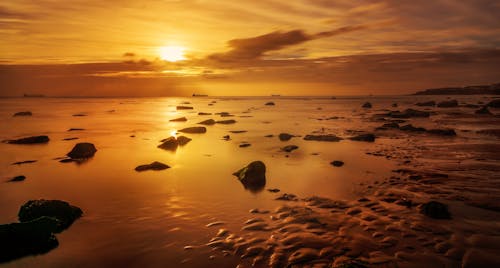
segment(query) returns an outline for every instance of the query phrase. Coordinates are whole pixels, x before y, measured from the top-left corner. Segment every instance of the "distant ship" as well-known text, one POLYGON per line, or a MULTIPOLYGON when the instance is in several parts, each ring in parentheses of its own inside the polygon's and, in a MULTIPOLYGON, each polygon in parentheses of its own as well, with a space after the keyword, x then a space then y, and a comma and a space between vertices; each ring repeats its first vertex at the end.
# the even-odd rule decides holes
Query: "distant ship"
POLYGON ((192 94, 192 97, 206 97, 209 95, 203 94, 192 94))
POLYGON ((44 96, 46 95, 39 94, 24 94, 23 97, 34 98, 46 97, 44 96))

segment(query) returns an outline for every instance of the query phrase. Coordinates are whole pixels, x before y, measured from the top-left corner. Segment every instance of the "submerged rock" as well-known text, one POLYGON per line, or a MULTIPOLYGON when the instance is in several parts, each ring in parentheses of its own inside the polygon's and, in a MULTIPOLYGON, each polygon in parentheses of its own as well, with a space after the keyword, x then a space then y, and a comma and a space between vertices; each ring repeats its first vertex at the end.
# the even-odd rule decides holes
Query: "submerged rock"
POLYGON ((374 134, 368 133, 364 134, 362 134, 355 136, 349 138, 350 140, 357 141, 374 142, 376 138, 374 134))
POLYGON ((180 131, 178 132, 189 133, 196 133, 200 134, 202 133, 206 133, 206 131, 207 131, 205 127, 187 127, 189 128, 185 128, 177 131, 180 131))
POLYGON ((232 174, 235 176, 237 176, 241 183, 244 185, 245 189, 248 189, 252 191, 259 191, 263 189, 266 183, 266 175, 265 177, 266 168, 265 164, 261 161, 253 161, 245 167, 232 174))
POLYGON ((319 141, 334 142, 338 142, 343 139, 333 134, 328 134, 326 135, 307 135, 302 139, 307 140, 319 141))
POLYGON ((190 106, 176 106, 176 109, 179 110, 191 110, 194 108, 190 106))
POLYGON ((414 105, 418 106, 435 106, 436 104, 436 102, 434 101, 428 101, 424 102, 419 102, 414 105))
POLYGON ((365 102, 362 106, 362 108, 372 108, 372 104, 369 102, 365 102))
POLYGON ((437 106, 437 107, 444 108, 448 108, 457 107, 458 105, 458 101, 456 100, 450 100, 448 101, 443 101, 438 103, 437 106))
POLYGON ((426 203, 425 203, 420 206, 420 213, 421 213, 429 217, 436 219, 451 219, 451 216, 448 210, 448 206, 442 203, 435 201, 431 201, 426 203))
POLYGON ((288 145, 280 149, 283 151, 288 152, 292 152, 294 150, 298 149, 299 147, 295 145, 288 145))
POLYGON ((150 164, 141 165, 136 167, 135 170, 139 172, 149 170, 156 170, 154 171, 164 170, 170 168, 170 166, 160 162, 155 161, 150 164))
POLYGON ((14 140, 8 140, 7 143, 12 144, 35 144, 48 143, 49 141, 49 137, 47 136, 33 136, 31 137, 27 137, 14 140))
POLYGON ((30 111, 21 111, 23 112, 18 112, 14 114, 13 113, 13 117, 22 116, 32 116, 32 112, 30 111))
POLYGON ((339 160, 334 160, 336 161, 332 161, 330 164, 336 167, 340 167, 344 165, 344 162, 339 160))
POLYGON ((287 141, 291 139, 292 137, 296 137, 295 136, 287 133, 280 133, 278 137, 279 137, 280 141, 287 141))
POLYGON ((212 119, 209 119, 202 121, 197 124, 208 125, 213 125, 217 122, 216 121, 212 119))
POLYGON ((93 157, 95 153, 97 150, 94 145, 95 144, 89 143, 77 143, 73 148, 67 155, 69 157, 73 159, 84 159, 88 158, 93 157))
POLYGON ((58 200, 48 200, 40 199, 38 200, 31 200, 27 202, 21 207, 19 211, 18 216, 20 222, 25 222, 34 220, 43 216, 45 216, 57 219, 60 223, 58 227, 54 232, 59 232, 69 227, 74 221, 80 217, 83 213, 81 209, 68 203, 64 201, 58 200))
POLYGON ((183 122, 187 121, 187 118, 185 117, 180 117, 182 118, 178 118, 169 120, 171 122, 183 122))

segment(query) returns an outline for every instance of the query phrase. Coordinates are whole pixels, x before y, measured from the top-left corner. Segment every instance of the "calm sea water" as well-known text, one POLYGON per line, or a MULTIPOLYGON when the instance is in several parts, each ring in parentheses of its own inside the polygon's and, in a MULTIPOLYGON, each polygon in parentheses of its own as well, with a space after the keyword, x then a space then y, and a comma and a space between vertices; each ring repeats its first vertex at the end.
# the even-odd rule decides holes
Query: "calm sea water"
MULTIPOLYGON (((416 101, 446 97, 399 97, 341 98, 143 98, 139 99, 85 98, 0 98, 0 140, 37 135, 49 135, 50 143, 42 145, 22 145, 0 144, 0 178, 6 180, 10 177, 24 175, 28 178, 22 183, 0 183, 0 223, 16 222, 19 207, 30 199, 62 199, 82 208, 85 214, 67 230, 57 236, 60 243, 58 248, 43 255, 27 257, 5 264, 4 267, 82 267, 115 266, 171 267, 235 266, 239 261, 231 257, 209 260, 210 248, 192 251, 182 249, 188 245, 201 245, 208 242, 220 227, 238 231, 242 222, 249 217, 249 210, 255 208, 272 210, 280 204, 275 199, 276 195, 265 190, 257 193, 248 192, 231 173, 255 160, 262 160, 267 166, 267 188, 279 188, 281 192, 307 196, 315 195, 350 200, 360 196, 360 183, 386 178, 397 165, 390 160, 365 154, 380 144, 405 143, 390 137, 381 137, 374 143, 344 141, 332 143, 305 141, 300 136, 283 143, 276 135, 283 132, 304 136, 313 132, 332 133, 345 137, 353 130, 371 131, 382 123, 366 120, 376 113, 392 108, 391 103, 397 102, 400 110, 411 106, 416 101), (159 149, 160 140, 175 134, 177 130, 211 118, 216 120, 235 119, 237 124, 208 126, 206 134, 183 134, 194 140, 173 152, 159 149), (61 163, 53 159, 66 155, 77 142, 93 142, 98 150, 95 156, 83 164, 61 163), (158 160, 173 167, 163 171, 135 172, 134 167, 158 160), (229 112, 235 117, 221 117, 217 115, 198 115, 198 112, 229 112), (281 152, 280 148, 289 144, 298 145, 299 149, 290 153, 281 152), (32 117, 11 117, 18 111, 33 111, 32 117), (339 169, 329 165, 332 160, 342 160, 346 164, 339 169), (375 107, 367 111, 359 106, 368 99, 375 107), (194 106, 194 110, 176 111, 176 105, 194 106), (224 221, 225 225, 209 228, 204 225, 216 221, 224 221), (34 163, 17 166, 12 163, 26 160, 38 160, 34 163), (168 121, 184 115, 188 122, 172 122, 168 121), (241 142, 249 142, 251 147, 239 148, 241 142), (86 130, 67 132, 69 128, 82 128, 86 130), (246 130, 246 133, 232 134, 232 130, 246 130), (222 140, 223 135, 231 135, 231 141, 222 140), (275 101, 275 106, 263 105, 269 101, 275 101), (334 116, 340 117, 335 120, 323 120, 334 116), (79 140, 62 140, 73 136, 79 140), (71 116, 80 113, 87 115, 82 117, 71 116), (272 138, 263 137, 274 133, 272 138)), ((498 126, 478 123, 476 119, 464 119, 445 115, 417 121, 416 125, 427 127, 438 126, 474 130, 498 126)), ((478 137, 468 132, 459 132, 459 143, 482 141, 496 143, 495 137, 478 137)), ((472 103, 480 101, 485 97, 474 97, 472 103)))

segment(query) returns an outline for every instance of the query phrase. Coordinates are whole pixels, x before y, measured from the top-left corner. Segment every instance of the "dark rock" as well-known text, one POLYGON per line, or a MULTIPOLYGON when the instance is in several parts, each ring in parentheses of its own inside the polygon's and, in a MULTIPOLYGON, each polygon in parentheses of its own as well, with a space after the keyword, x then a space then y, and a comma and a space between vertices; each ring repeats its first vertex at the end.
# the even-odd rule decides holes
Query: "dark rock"
POLYGON ((215 120, 211 119, 207 119, 207 120, 202 121, 197 124, 208 125, 214 125, 216 123, 215 120))
POLYGON ((83 117, 88 115, 81 113, 77 114, 74 114, 71 116, 76 117, 83 117))
POLYGON ((238 134, 242 133, 246 133, 248 131, 244 130, 232 130, 228 132, 236 134, 238 134))
POLYGON ((249 143, 243 143, 238 146, 241 148, 245 148, 251 146, 251 144, 249 143))
POLYGON ((490 115, 492 114, 489 110, 487 106, 483 106, 483 107, 475 111, 475 114, 481 114, 490 115))
POLYGON ((369 102, 365 102, 362 106, 362 108, 372 108, 372 104, 369 102))
POLYGON ((27 178, 23 175, 19 175, 21 176, 16 176, 12 178, 9 180, 7 181, 10 182, 18 182, 23 181, 27 178))
POLYGON ((273 106, 276 104, 273 102, 268 102, 266 103, 265 104, 265 105, 269 106, 273 106))
POLYGON ((311 141, 309 140, 315 141, 319 141, 334 142, 338 142, 343 139, 333 134, 329 134, 325 135, 307 135, 302 139, 306 140, 311 141))
POLYGON ((275 199, 275 200, 290 201, 298 201, 298 200, 297 196, 293 194, 283 193, 283 194, 275 199))
POLYGON ((221 120, 215 122, 218 124, 232 124, 236 123, 236 120, 231 119, 229 120, 221 120))
POLYGON ((434 101, 429 101, 425 102, 419 102, 414 105, 421 106, 432 106, 432 107, 436 105, 436 102, 434 101))
POLYGON ((255 192, 259 191, 263 189, 266 183, 266 178, 265 174, 266 172, 266 168, 265 164, 261 161, 253 161, 245 167, 232 174, 237 176, 241 183, 244 185, 245 189, 249 189, 251 191, 255 192))
POLYGON ((399 124, 394 122, 390 122, 392 123, 386 123, 381 126, 376 128, 378 130, 394 129, 398 129, 399 128, 399 124))
POLYGON ((185 136, 178 136, 177 139, 178 144, 181 146, 183 146, 192 140, 192 139, 185 136))
POLYGON ((486 105, 487 107, 496 108, 500 108, 500 99, 496 99, 492 100, 487 104, 486 105))
POLYGON ((88 158, 93 157, 95 153, 97 150, 94 145, 95 144, 89 143, 77 143, 73 148, 67 155, 69 157, 73 159, 84 159, 88 158))
POLYGON ((430 113, 425 111, 421 111, 412 109, 406 109, 406 110, 402 112, 398 111, 392 111, 386 114, 388 116, 394 118, 403 118, 422 117, 429 117, 430 115, 430 113))
POLYGON ((269 135, 265 135, 264 137, 269 138, 271 138, 275 136, 272 134, 267 134, 269 135))
POLYGON ((280 133, 279 136, 280 141, 287 141, 291 139, 292 137, 296 137, 295 136, 287 133, 280 133))
POLYGON ((49 137, 47 136, 31 136, 33 137, 19 138, 21 139, 12 140, 8 140, 7 143, 12 144, 35 144, 48 143, 49 141, 49 137))
POLYGON ((376 138, 374 134, 368 133, 364 134, 362 134, 352 137, 349 138, 350 140, 357 141, 374 142, 376 138))
POLYGON ((25 222, 34 220, 43 216, 51 217, 56 219, 61 222, 56 231, 54 232, 60 232, 65 229, 69 227, 73 222, 81 216, 83 212, 79 207, 73 206, 68 203, 64 201, 58 200, 48 200, 40 199, 38 200, 31 200, 27 202, 21 207, 19 211, 18 216, 20 222, 25 222))
POLYGON ((136 167, 135 170, 139 172, 149 170, 156 170, 154 171, 164 170, 169 168, 171 167, 167 165, 160 162, 155 161, 150 164, 142 165, 136 167))
POLYGON ((66 163, 75 162, 75 160, 70 158, 64 158, 66 159, 62 159, 58 162, 62 163, 66 163))
POLYGON ((400 130, 404 131, 417 132, 422 132, 426 131, 426 129, 421 127, 414 127, 413 125, 409 124, 407 125, 402 126, 401 125, 400 130))
POLYGON ((458 101, 456 100, 451 100, 447 101, 444 101, 437 103, 437 107, 444 108, 448 108, 457 107, 458 105, 458 101))
POLYGON ((283 151, 288 152, 292 152, 294 150, 298 149, 299 147, 295 145, 288 145, 280 149, 283 151))
POLYGON ((54 233, 60 229, 60 221, 55 218, 43 216, 27 222, 6 224, 0 225, 0 263, 6 262, 26 256, 46 253, 59 245, 54 233))
POLYGON ((420 207, 420 213, 421 213, 429 217, 436 219, 451 219, 451 216, 448 210, 448 206, 442 203, 435 201, 430 201, 430 202, 422 204, 420 207))
POLYGON ((427 132, 431 134, 445 136, 456 136, 456 132, 452 129, 431 129, 427 131, 427 132))
POLYGON ((32 112, 28 111, 24 111, 22 112, 18 112, 13 115, 13 117, 22 116, 32 116, 32 112))
POLYGON ((398 107, 398 104, 396 103, 394 103, 390 106, 393 107, 398 107))
POLYGON ((71 128, 67 130, 68 132, 75 131, 82 131, 86 129, 80 128, 71 128))
POLYGON ((194 108, 190 106, 178 106, 177 105, 176 110, 191 110, 194 108))
POLYGON ((227 141, 230 140, 230 135, 227 135, 223 136, 223 139, 227 141))
POLYGON ((205 127, 187 127, 189 128, 185 128, 178 131, 180 132, 187 133, 196 133, 200 134, 202 133, 206 133, 206 131, 207 131, 205 127))
POLYGON ((336 161, 332 161, 330 164, 336 167, 340 167, 344 165, 344 162, 339 160, 334 160, 336 161))
POLYGON ((169 120, 171 122, 183 122, 187 121, 187 118, 185 117, 180 117, 182 118, 178 118, 169 120))
POLYGON ((174 151, 176 150, 178 146, 182 146, 186 144, 192 140, 193 139, 187 138, 189 137, 181 136, 177 137, 171 136, 171 137, 161 140, 162 144, 158 145, 157 147, 161 149, 174 151))
POLYGON ((271 189, 268 189, 266 190, 272 193, 275 193, 280 192, 280 189, 274 188, 269 188, 271 189))
POLYGON ((482 107, 480 105, 472 104, 467 104, 463 105, 463 107, 468 108, 477 108, 482 107))
POLYGON ((198 115, 210 115, 213 113, 199 112, 198 115))
POLYGON ((26 161, 21 161, 12 163, 12 165, 19 165, 23 164, 34 163, 38 161, 36 160, 24 160, 26 161))
POLYGON ((65 138, 62 140, 67 141, 79 139, 78 137, 71 137, 69 138, 65 138))

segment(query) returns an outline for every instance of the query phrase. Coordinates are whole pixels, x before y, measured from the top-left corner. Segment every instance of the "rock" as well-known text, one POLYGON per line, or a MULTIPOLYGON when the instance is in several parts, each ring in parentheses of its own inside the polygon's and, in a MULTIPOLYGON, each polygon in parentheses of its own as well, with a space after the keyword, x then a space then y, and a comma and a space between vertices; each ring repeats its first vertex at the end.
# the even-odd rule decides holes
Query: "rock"
POLYGON ((212 119, 209 119, 202 121, 197 124, 208 125, 213 125, 217 122, 216 121, 212 119))
POLYGON ((298 199, 296 195, 292 194, 285 193, 283 194, 275 199, 275 200, 290 201, 298 201, 298 199))
POLYGON ((12 178, 9 180, 7 181, 10 182, 18 182, 23 181, 27 178, 23 175, 19 175, 21 176, 16 176, 12 178))
POLYGON ((287 141, 291 139, 292 137, 296 137, 295 136, 287 133, 280 133, 278 137, 279 137, 280 141, 287 141))
POLYGON ((54 218, 61 222, 56 231, 54 232, 59 232, 67 228, 77 219, 81 216, 83 212, 79 207, 73 206, 68 203, 64 201, 58 200, 48 200, 40 199, 38 200, 31 200, 27 202, 21 207, 19 211, 18 216, 20 222, 26 222, 34 220, 43 216, 54 218))
POLYGON ((307 140, 319 141, 334 142, 338 142, 343 139, 332 134, 326 134, 328 135, 307 135, 302 139, 307 140))
POLYGON ((26 256, 46 253, 59 245, 54 233, 60 229, 60 221, 54 218, 42 216, 30 221, 0 225, 0 263, 9 261, 26 256))
POLYGON ((79 139, 78 137, 69 137, 71 138, 65 138, 61 140, 67 141, 79 139))
POLYGON ((169 168, 171 167, 167 165, 160 162, 155 161, 150 164, 142 165, 136 167, 135 170, 139 172, 149 170, 156 170, 154 171, 164 170, 169 168))
POLYGON ((264 137, 269 138, 271 138, 275 136, 272 134, 267 134, 269 135, 265 135, 264 137))
POLYGON ((340 167, 344 165, 344 162, 343 161, 335 160, 336 161, 332 161, 330 164, 336 167, 340 167))
POLYGON ((429 117, 430 115, 430 113, 425 111, 421 111, 412 109, 406 109, 406 110, 402 112, 398 111, 391 111, 385 115, 393 118, 403 118, 422 117, 429 117))
POLYGON ((212 115, 212 113, 200 112, 199 111, 198 115, 212 115))
POLYGON ((18 112, 13 115, 13 117, 22 116, 32 116, 32 112, 30 111, 21 111, 23 112, 18 112))
POLYGON ((275 103, 273 102, 268 102, 264 104, 267 106, 275 106, 275 103))
POLYGON ((241 183, 244 185, 245 189, 248 189, 252 191, 258 191, 263 189, 266 183, 266 175, 265 177, 266 168, 265 164, 261 161, 253 161, 245 167, 232 174, 237 176, 241 183))
POLYGON ((89 143, 77 143, 73 148, 67 155, 69 157, 73 159, 84 159, 88 158, 93 157, 95 153, 97 150, 94 145, 95 144, 89 143))
POLYGON ((456 136, 456 132, 452 129, 431 129, 427 131, 427 133, 436 135, 447 136, 456 136))
POLYGON ((350 140, 357 141, 374 142, 376 137, 374 136, 376 135, 369 133, 365 133, 367 134, 362 134, 352 137, 349 138, 350 140))
POLYGON ((215 122, 218 124, 232 124, 236 123, 236 120, 231 119, 229 120, 221 120, 215 122))
POLYGON ((74 114, 71 116, 76 117, 83 117, 88 115, 83 113, 77 113, 79 114, 74 114))
POLYGON ((398 107, 398 104, 396 103, 394 103, 390 106, 393 107, 398 107))
POLYGON ((337 258, 336 258, 334 262, 333 263, 332 268, 367 268, 369 267, 368 263, 365 262, 360 260, 354 259, 349 258, 345 256, 341 256, 337 258))
POLYGON ((381 130, 390 129, 392 128, 397 129, 399 128, 399 124, 394 122, 390 122, 392 123, 386 123, 379 127, 377 127, 377 130, 381 130))
POLYGON ((283 151, 288 152, 292 152, 294 150, 298 149, 299 147, 295 145, 288 145, 280 149, 283 151))
POLYGON ((37 162, 37 160, 26 160, 24 161, 20 161, 12 163, 12 165, 20 165, 24 164, 33 163, 37 162))
POLYGON ((409 124, 407 125, 402 126, 401 125, 400 130, 404 131, 417 132, 422 132, 426 131, 426 129, 421 127, 414 127, 413 125, 409 124))
POLYGON ((229 133, 239 134, 249 132, 245 130, 232 130, 228 132, 231 132, 229 133))
POLYGON ((86 129, 80 128, 71 128, 67 130, 68 132, 75 131, 82 131, 86 129))
POLYGON ((492 114, 489 110, 487 106, 483 106, 483 107, 475 111, 475 115, 476 114, 491 115, 492 114))
POLYGON ((500 99, 496 99, 492 100, 487 104, 486 105, 487 107, 496 108, 500 108, 500 99))
POLYGON ((193 108, 194 107, 188 106, 176 106, 176 110, 192 110, 193 108))
POLYGON ((182 146, 186 144, 192 140, 193 139, 187 138, 189 137, 181 136, 177 137, 171 136, 171 137, 161 140, 162 144, 161 144, 156 147, 166 150, 170 150, 174 151, 176 150, 178 146, 182 146))
POLYGON ((245 148, 251 146, 251 144, 249 143, 243 143, 238 146, 241 148, 245 148))
POLYGON ((230 136, 231 135, 224 135, 222 139, 227 141, 231 139, 230 136))
POLYGON ((318 258, 319 254, 319 251, 315 249, 309 248, 300 248, 294 252, 289 256, 288 263, 291 264, 297 264, 307 262, 318 258))
POLYGON ((418 106, 435 106, 436 104, 436 102, 434 101, 428 101, 424 102, 419 102, 414 105, 418 106))
POLYGON ((451 100, 447 101, 444 101, 437 103, 437 107, 444 108, 448 108, 457 107, 458 105, 458 101, 456 100, 451 100))
POLYGON ((177 131, 179 132, 188 133, 198 133, 196 134, 206 133, 206 131, 207 131, 205 127, 190 127, 186 128, 183 129, 177 131))
POLYGON ((183 122, 187 121, 187 118, 185 117, 181 117, 179 118, 168 120, 171 122, 183 122))
POLYGON ((268 192, 275 193, 280 192, 280 189, 275 188, 271 188, 266 190, 270 191, 268 192))
POLYGON ((420 206, 420 213, 421 213, 429 217, 436 219, 451 219, 451 216, 448 210, 448 206, 442 203, 435 201, 431 201, 426 203, 425 203, 420 206))
POLYGON ((372 104, 369 102, 365 102, 362 106, 362 108, 372 108, 372 104))
POLYGON ((49 137, 47 136, 33 136, 31 137, 27 137, 14 140, 8 140, 7 143, 12 144, 37 144, 48 143, 49 141, 49 137))

